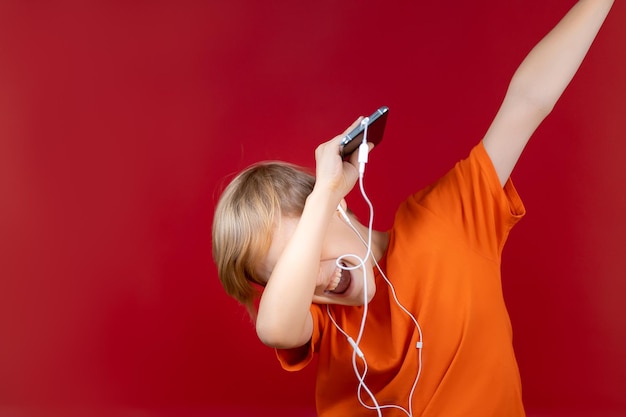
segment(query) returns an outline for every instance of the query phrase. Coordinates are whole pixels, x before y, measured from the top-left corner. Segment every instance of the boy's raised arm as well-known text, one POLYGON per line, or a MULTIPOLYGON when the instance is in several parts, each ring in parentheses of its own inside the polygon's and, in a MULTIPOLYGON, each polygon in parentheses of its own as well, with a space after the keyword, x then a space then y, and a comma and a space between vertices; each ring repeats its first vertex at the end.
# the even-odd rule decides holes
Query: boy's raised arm
POLYGON ((613 4, 613 0, 580 0, 561 20, 530 52, 514 74, 503 102, 483 141, 485 147, 494 165, 501 183, 505 184, 530 137, 538 126, 550 112, 578 69, 613 4))
POLYGON ((358 171, 355 158, 350 162, 344 162, 339 155, 339 143, 346 133, 360 123, 360 118, 342 134, 316 148, 316 182, 313 190, 307 199, 303 212, 292 235, 274 266, 260 301, 256 326, 258 337, 267 345, 278 348, 292 348, 304 345, 311 339, 313 326, 310 309, 320 269, 320 262, 322 247, 329 223, 341 200, 354 186, 358 178, 358 171))

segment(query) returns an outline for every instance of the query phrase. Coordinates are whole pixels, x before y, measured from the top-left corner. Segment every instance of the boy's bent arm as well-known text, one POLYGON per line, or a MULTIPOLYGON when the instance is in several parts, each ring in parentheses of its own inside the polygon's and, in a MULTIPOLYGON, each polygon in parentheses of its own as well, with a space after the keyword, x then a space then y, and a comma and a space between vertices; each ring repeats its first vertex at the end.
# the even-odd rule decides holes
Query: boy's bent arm
POLYGON ((304 345, 310 340, 313 332, 313 324, 310 308, 320 272, 320 261, 324 242, 329 224, 341 200, 354 186, 358 177, 358 170, 356 166, 356 152, 349 162, 343 161, 339 154, 339 143, 345 134, 357 125, 361 119, 357 119, 344 133, 321 145, 316 150, 316 182, 313 190, 307 199, 296 227, 274 266, 260 301, 256 326, 258 336, 266 345, 278 348, 292 348, 304 345))
POLYGON ((502 185, 505 184, 530 137, 538 126, 550 112, 578 69, 610 9, 614 0, 580 0, 566 15, 531 51, 518 68, 511 81, 505 98, 495 118, 483 139, 484 146, 492 161, 502 185))
POLYGON ((279 348, 291 348, 301 346, 308 342, 312 336, 313 326, 310 309, 318 275, 322 245, 328 224, 337 204, 332 202, 332 198, 314 190, 307 200, 304 210, 296 228, 275 267, 261 297, 256 326, 257 333, 262 342, 269 346, 279 348))

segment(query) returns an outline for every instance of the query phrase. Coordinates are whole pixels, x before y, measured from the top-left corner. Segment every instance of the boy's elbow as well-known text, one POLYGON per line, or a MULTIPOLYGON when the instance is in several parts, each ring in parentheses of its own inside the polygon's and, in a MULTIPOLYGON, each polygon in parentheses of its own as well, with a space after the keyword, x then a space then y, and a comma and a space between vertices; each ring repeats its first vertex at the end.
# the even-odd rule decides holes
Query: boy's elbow
POLYGON ((256 328, 257 335, 263 344, 273 348, 284 349, 295 347, 292 337, 281 329, 276 326, 270 325, 257 321, 256 328))
POLYGON ((288 329, 287 326, 281 326, 274 323, 269 323, 262 320, 257 320, 256 327, 257 335, 263 344, 273 348, 284 349, 289 349, 299 347, 305 344, 308 340, 303 340, 303 332, 294 331, 294 329, 288 329))
POLYGON ((270 347, 277 347, 275 343, 279 342, 280 338, 275 329, 273 329, 257 320, 256 328, 256 332, 258 337, 262 343, 270 347))
POLYGON ((542 120, 550 114, 554 108, 560 95, 557 91, 552 91, 548 88, 543 88, 524 81, 514 78, 509 87, 507 94, 509 100, 516 103, 518 108, 523 108, 542 120))

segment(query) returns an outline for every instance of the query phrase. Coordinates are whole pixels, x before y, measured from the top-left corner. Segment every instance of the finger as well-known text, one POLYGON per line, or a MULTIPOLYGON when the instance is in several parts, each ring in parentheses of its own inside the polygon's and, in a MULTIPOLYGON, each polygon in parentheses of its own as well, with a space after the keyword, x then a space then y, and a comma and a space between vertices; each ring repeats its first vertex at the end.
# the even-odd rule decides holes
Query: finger
POLYGON ((338 149, 340 142, 344 139, 346 135, 359 125, 364 118, 365 117, 361 116, 355 120, 344 132, 339 135, 336 136, 324 144, 327 145, 332 146, 333 148, 337 147, 337 149, 338 149))
POLYGON ((354 167, 358 167, 358 156, 359 152, 357 148, 349 157, 348 159, 350 164, 354 166, 354 167))
POLYGON ((357 127, 363 119, 365 117, 361 116, 355 120, 342 134, 343 135, 345 135, 357 127))

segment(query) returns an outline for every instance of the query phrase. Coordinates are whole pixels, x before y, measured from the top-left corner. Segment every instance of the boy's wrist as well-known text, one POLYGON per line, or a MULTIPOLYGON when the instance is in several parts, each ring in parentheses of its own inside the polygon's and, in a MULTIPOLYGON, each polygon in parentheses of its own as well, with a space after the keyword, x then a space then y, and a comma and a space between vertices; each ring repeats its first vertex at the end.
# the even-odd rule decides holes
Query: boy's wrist
POLYGON ((314 187, 312 191, 307 198, 306 202, 305 207, 310 206, 314 206, 316 210, 329 211, 334 211, 336 207, 341 201, 341 197, 336 196, 329 190, 322 188, 314 187))

